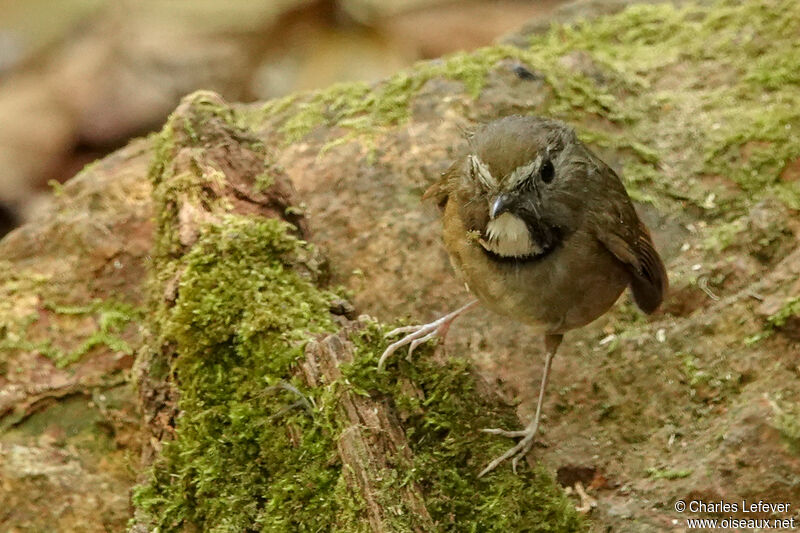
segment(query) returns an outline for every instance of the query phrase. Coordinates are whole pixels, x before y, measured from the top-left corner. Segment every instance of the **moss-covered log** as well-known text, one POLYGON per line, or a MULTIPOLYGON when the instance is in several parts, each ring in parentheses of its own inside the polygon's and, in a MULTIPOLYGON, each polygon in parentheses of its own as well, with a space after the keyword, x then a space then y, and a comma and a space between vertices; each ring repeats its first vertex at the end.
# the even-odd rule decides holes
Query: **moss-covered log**
MULTIPOLYGON (((409 482, 393 490, 387 490, 385 480, 392 477, 392 470, 397 467, 407 468, 413 464, 413 457, 408 441, 397 416, 386 403, 366 395, 361 395, 349 389, 338 397, 337 414, 343 427, 337 439, 337 451, 342 464, 342 475, 350 492, 355 493, 362 503, 371 531, 394 531, 392 515, 399 509, 415 519, 408 525, 412 531, 433 531, 434 523, 425 505, 424 495, 419 483, 409 482)), ((300 365, 305 384, 310 387, 319 387, 341 381, 343 366, 353 362, 353 347, 346 335, 330 335, 319 341, 313 341, 307 345, 304 358, 300 365)))

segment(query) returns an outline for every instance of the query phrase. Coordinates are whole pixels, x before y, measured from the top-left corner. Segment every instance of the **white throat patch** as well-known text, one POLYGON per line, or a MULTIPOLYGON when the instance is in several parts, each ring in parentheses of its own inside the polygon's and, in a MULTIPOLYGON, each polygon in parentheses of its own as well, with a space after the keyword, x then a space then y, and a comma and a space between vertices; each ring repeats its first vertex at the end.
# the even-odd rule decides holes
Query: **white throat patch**
POLYGON ((530 234, 524 221, 511 213, 506 212, 488 223, 486 232, 488 239, 480 239, 479 243, 487 250, 503 257, 517 257, 537 255, 543 252, 542 248, 532 241, 530 234))

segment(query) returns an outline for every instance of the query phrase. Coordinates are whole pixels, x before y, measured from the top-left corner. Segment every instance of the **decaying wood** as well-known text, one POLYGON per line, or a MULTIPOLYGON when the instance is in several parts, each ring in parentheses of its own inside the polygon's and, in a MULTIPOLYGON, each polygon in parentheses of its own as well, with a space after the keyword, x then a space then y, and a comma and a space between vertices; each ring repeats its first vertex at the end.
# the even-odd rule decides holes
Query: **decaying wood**
MULTIPOLYGON (((345 428, 338 438, 337 451, 342 463, 343 476, 355 499, 364 503, 366 514, 371 530, 377 532, 397 531, 395 514, 413 515, 415 532, 433 531, 433 521, 425 506, 421 490, 416 484, 408 484, 400 491, 381 489, 398 466, 411 465, 411 450, 399 421, 389 406, 376 399, 364 397, 344 389, 339 399, 337 417, 345 428)), ((182 124, 198 122, 197 107, 186 101, 175 112, 175 135, 181 139, 169 163, 172 167, 169 174, 178 176, 194 171, 202 174, 222 172, 226 179, 206 181, 203 198, 223 199, 232 212, 269 218, 282 218, 296 226, 299 237, 307 237, 307 222, 303 216, 286 209, 299 203, 291 181, 280 168, 266 168, 264 154, 252 151, 247 143, 238 142, 239 132, 213 114, 202 116, 202 128, 198 127, 198 140, 203 146, 202 150, 191 149, 191 141, 182 138, 188 128, 182 124), (254 185, 257 176, 268 171, 273 183, 265 190, 258 190, 254 185)), ((143 451, 143 464, 149 464, 159 453, 163 441, 174 437, 174 426, 178 413, 178 392, 171 380, 150 378, 150 360, 172 361, 175 356, 175 347, 167 343, 140 357, 137 372, 140 396, 149 437, 143 451)), ((307 384, 314 387, 331 383, 342 377, 339 365, 353 360, 353 347, 347 337, 364 324, 342 318, 343 327, 340 332, 309 343, 301 371, 307 384)), ((175 228, 181 248, 180 253, 186 253, 194 246, 200 234, 200 226, 219 217, 199 197, 188 192, 177 194, 173 200, 177 219, 175 228)), ((179 267, 175 277, 167 282, 162 293, 166 307, 175 305, 183 272, 179 267)), ((351 304, 339 302, 343 315, 354 314, 351 304)), ((201 95, 207 102, 223 105, 217 96, 201 95)))
MULTIPOLYGON (((255 139, 244 137, 244 133, 212 113, 203 114, 202 103, 212 106, 227 105, 220 97, 211 93, 198 93, 198 97, 186 98, 174 113, 176 147, 167 163, 171 176, 191 175, 195 172, 201 176, 222 173, 225 179, 205 181, 203 196, 185 191, 176 193, 170 201, 177 214, 176 234, 181 247, 180 254, 188 253, 199 237, 203 225, 219 221, 220 214, 210 209, 210 203, 219 200, 229 205, 232 213, 282 219, 294 225, 298 237, 306 238, 308 231, 304 215, 288 211, 289 207, 299 203, 291 179, 279 168, 273 168, 262 152, 252 149, 255 139), (265 190, 256 190, 255 183, 258 175, 268 173, 273 183, 265 190), (186 131, 192 131, 198 123, 197 139, 191 139, 186 131), (196 142, 203 148, 197 149, 196 142)), ((151 349, 147 348, 140 353, 134 373, 148 437, 142 452, 142 463, 147 466, 161 451, 162 441, 174 438, 175 422, 179 414, 178 404, 179 394, 172 379, 152 378, 150 370, 154 360, 171 362, 176 356, 176 347, 169 342, 151 349)), ((184 268, 178 265, 176 275, 164 284, 162 293, 165 304, 170 307, 176 303, 184 268)))
MULTIPOLYGON (((392 506, 388 507, 381 499, 381 481, 383 476, 398 463, 410 464, 412 457, 411 450, 399 422, 389 406, 383 402, 345 390, 339 400, 339 409, 342 417, 349 425, 342 431, 337 443, 337 450, 342 462, 342 471, 349 488, 363 498, 372 532, 398 531, 390 524, 389 516, 393 508, 404 508, 415 515, 414 531, 429 531, 433 529, 433 522, 426 508, 420 487, 411 482, 399 492, 392 492, 392 506)), ((340 364, 353 361, 353 346, 347 339, 348 333, 359 327, 357 322, 345 327, 341 332, 309 343, 306 348, 304 361, 301 365, 302 376, 307 385, 315 387, 331 383, 341 378, 340 364)))

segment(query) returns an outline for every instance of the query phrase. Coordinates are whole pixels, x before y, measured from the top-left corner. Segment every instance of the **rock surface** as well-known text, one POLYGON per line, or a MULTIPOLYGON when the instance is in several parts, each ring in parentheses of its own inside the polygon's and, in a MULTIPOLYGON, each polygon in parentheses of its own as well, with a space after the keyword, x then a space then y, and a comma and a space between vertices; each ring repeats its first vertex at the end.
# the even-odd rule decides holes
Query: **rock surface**
MULTIPOLYGON (((426 63, 372 86, 353 84, 257 105, 231 107, 231 118, 271 151, 273 160, 293 182, 308 219, 309 237, 329 260, 332 282, 348 288, 356 309, 388 322, 402 316, 428 321, 469 298, 451 275, 434 208, 419 204, 422 191, 448 164, 465 127, 509 113, 545 113, 566 120, 622 175, 666 260, 673 287, 661 313, 645 321, 624 297, 609 315, 567 337, 554 364, 541 444, 531 454, 552 471, 593 472, 580 482, 597 502, 588 519, 598 530, 653 531, 682 527, 685 516, 674 511, 675 500, 798 502, 800 365, 797 329, 800 265, 797 181, 790 178, 799 158, 800 98, 794 88, 799 67, 791 43, 800 30, 800 8, 795 2, 725 2, 709 7, 634 6, 618 14, 511 38, 512 44, 426 63)), ((156 157, 153 138, 135 143, 84 171, 64 187, 51 213, 0 241, 2 264, 2 370, 0 399, 5 430, 2 436, 2 502, 54 500, 39 517, 36 505, 0 515, 2 527, 58 524, 66 531, 74 518, 70 502, 102 487, 119 497, 106 499, 109 510, 86 530, 119 527, 129 517, 125 494, 136 478, 119 457, 141 451, 134 397, 121 382, 142 339, 144 278, 152 242, 149 168, 156 157), (83 429, 67 430, 66 408, 77 409, 103 447, 78 445, 83 429), (109 410, 94 396, 113 393, 127 398, 109 410)), ((455 323, 444 349, 448 356, 468 357, 501 392, 519 399, 521 420, 531 416, 542 358, 538 340, 518 326, 479 309, 455 323)))

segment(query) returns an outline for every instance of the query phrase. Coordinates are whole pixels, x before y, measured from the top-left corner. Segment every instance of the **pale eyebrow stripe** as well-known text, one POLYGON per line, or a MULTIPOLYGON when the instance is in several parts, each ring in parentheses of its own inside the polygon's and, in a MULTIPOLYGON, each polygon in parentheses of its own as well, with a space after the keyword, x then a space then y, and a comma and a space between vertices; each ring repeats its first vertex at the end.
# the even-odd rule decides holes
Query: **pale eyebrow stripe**
POLYGON ((477 175, 478 179, 487 187, 492 188, 497 186, 497 182, 491 174, 488 168, 479 157, 473 154, 469 156, 471 166, 473 170, 477 175))
POLYGON ((509 188, 514 188, 522 181, 542 164, 543 159, 541 155, 538 155, 536 159, 529 163, 516 168, 512 173, 509 179, 509 188))

